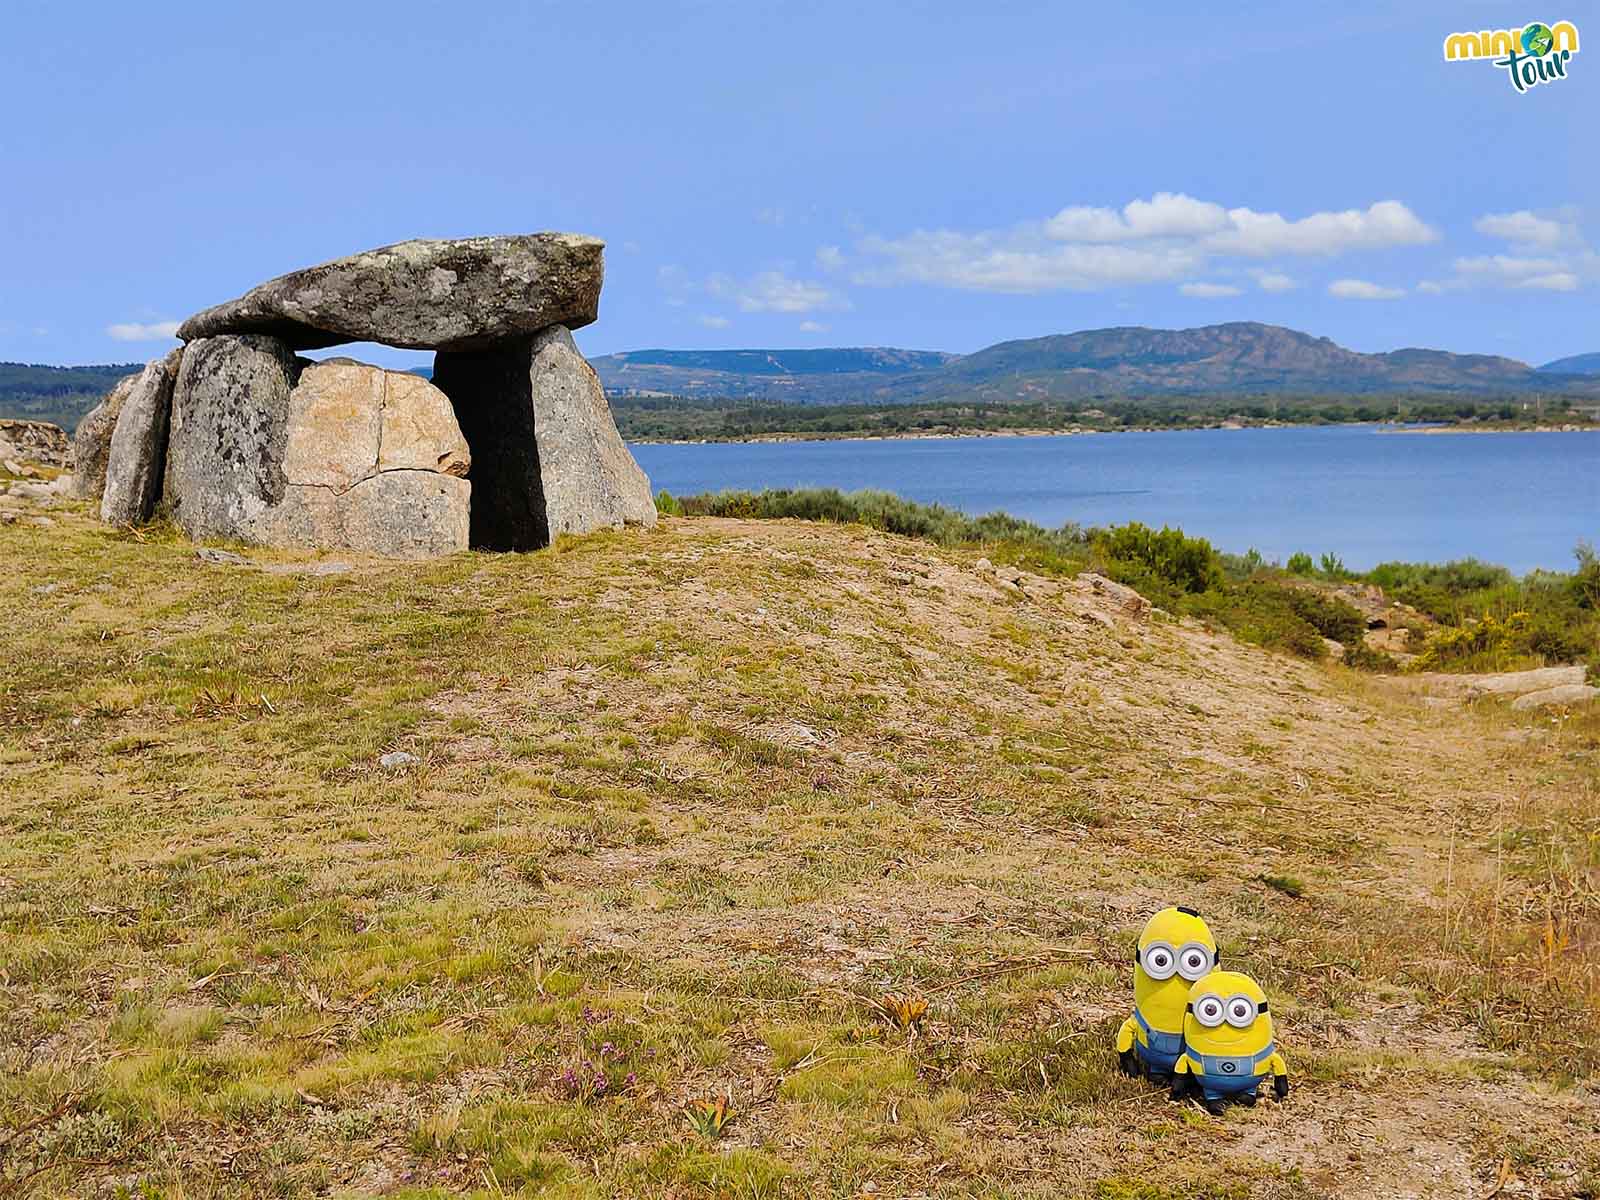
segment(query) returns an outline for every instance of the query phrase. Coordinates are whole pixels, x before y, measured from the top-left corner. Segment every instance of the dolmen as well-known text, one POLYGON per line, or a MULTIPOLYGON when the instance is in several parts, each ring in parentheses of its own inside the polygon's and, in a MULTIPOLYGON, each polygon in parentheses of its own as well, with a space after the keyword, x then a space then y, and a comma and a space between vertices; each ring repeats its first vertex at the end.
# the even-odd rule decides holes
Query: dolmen
POLYGON ((184 345, 121 382, 76 428, 74 491, 99 503, 102 520, 127 525, 168 514, 188 536, 268 545, 337 548, 412 559, 468 549, 523 550, 544 546, 561 534, 656 522, 650 484, 618 434, 597 375, 577 349, 570 331, 595 321, 603 278, 603 242, 580 234, 539 234, 403 242, 290 273, 189 318, 177 331, 184 345), (340 358, 311 361, 299 353, 353 341, 436 351, 432 379, 340 358))

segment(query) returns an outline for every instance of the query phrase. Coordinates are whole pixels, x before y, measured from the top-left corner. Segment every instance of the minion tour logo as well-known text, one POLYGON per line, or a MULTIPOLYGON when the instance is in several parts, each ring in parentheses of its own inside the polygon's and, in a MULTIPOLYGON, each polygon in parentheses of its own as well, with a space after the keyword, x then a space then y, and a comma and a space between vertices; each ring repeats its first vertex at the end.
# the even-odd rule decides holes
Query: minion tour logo
POLYGON ((1522 93, 1539 84, 1566 78, 1568 61, 1579 51, 1578 31, 1570 21, 1560 21, 1551 26, 1540 22, 1531 23, 1520 29, 1451 33, 1444 41, 1445 61, 1467 61, 1489 57, 1495 66, 1505 68, 1516 91, 1522 93))

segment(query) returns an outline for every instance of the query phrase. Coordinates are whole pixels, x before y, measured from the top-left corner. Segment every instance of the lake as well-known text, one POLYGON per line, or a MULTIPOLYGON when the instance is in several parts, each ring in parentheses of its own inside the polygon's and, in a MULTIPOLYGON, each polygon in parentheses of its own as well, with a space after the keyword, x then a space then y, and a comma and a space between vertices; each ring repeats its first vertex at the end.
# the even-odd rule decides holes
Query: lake
POLYGON ((1335 553, 1356 570, 1387 560, 1440 561, 1471 556, 1506 565, 1519 574, 1535 568, 1571 570, 1573 546, 1582 538, 1600 543, 1600 433, 1427 434, 1382 432, 1374 426, 1345 426, 1152 432, 1060 436, 632 446, 653 487, 681 495, 729 489, 830 486, 846 490, 874 488, 979 514, 999 509, 1052 527, 1068 521, 1093 526, 1131 521, 1175 525, 1233 553, 1254 548, 1280 562, 1296 551, 1335 553))

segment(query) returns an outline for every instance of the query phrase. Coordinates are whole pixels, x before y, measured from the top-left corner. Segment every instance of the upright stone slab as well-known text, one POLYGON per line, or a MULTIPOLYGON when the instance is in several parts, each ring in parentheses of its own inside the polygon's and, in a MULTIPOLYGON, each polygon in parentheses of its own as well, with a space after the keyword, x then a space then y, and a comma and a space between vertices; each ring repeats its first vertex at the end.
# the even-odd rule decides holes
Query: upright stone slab
POLYGON ((315 364, 296 358, 279 339, 249 334, 196 340, 185 351, 175 388, 166 495, 176 521, 194 538, 217 537, 269 545, 333 548, 418 559, 467 548, 472 487, 464 477, 472 466, 467 444, 444 395, 419 377, 344 360, 315 364))
POLYGON ((657 519, 649 483, 618 434, 597 375, 577 349, 567 328, 556 325, 527 341, 481 353, 438 353, 433 382, 450 398, 473 455, 472 545, 490 549, 523 550, 544 546, 561 533, 580 533, 627 524, 653 525, 657 519))
POLYGON ((421 377, 340 359, 305 365, 289 397, 283 464, 286 486, 283 500, 267 514, 257 536, 275 544, 340 548, 402 558, 432 557, 468 548, 472 486, 466 479, 472 463, 466 442, 445 395, 421 377))
POLYGON ((101 509, 101 519, 112 524, 141 524, 149 519, 162 493, 172 393, 182 355, 181 348, 150 364, 136 377, 123 402, 110 444, 101 509))
POLYGON ((472 486, 466 479, 431 471, 397 470, 372 474, 343 492, 320 486, 290 485, 285 501, 270 513, 269 523, 256 540, 275 545, 343 549, 395 558, 421 559, 445 555, 468 548, 472 486))
POLYGON ((578 234, 539 233, 513 236, 413 240, 338 259, 265 282, 238 298, 190 317, 177 332, 185 341, 225 334, 265 334, 280 338, 293 349, 312 349, 358 340, 422 349, 477 350, 531 335, 556 322, 577 328, 595 320, 603 278, 603 241, 578 234))
POLYGON ((597 374, 577 348, 568 329, 558 325, 537 334, 531 345, 530 385, 549 536, 627 525, 655 525, 657 516, 649 481, 619 435, 597 374))
POLYGON ((289 397, 301 368, 290 348, 278 338, 259 335, 224 335, 191 341, 184 350, 174 389, 164 499, 175 521, 191 539, 221 538, 251 541, 268 541, 269 511, 283 500, 288 486, 283 467, 288 421, 289 397))
POLYGON ((72 491, 75 497, 98 502, 103 494, 112 439, 122 407, 139 376, 135 374, 119 380, 108 395, 93 409, 81 419, 74 433, 72 491))

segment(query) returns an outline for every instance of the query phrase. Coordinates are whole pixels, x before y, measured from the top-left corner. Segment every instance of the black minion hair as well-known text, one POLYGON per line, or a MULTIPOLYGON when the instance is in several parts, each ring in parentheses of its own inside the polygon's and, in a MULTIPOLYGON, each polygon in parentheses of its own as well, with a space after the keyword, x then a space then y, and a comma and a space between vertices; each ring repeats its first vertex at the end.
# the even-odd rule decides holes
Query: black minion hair
POLYGON ((1199 918, 1201 914, 1194 908, 1184 905, 1174 906, 1178 912, 1199 918))

